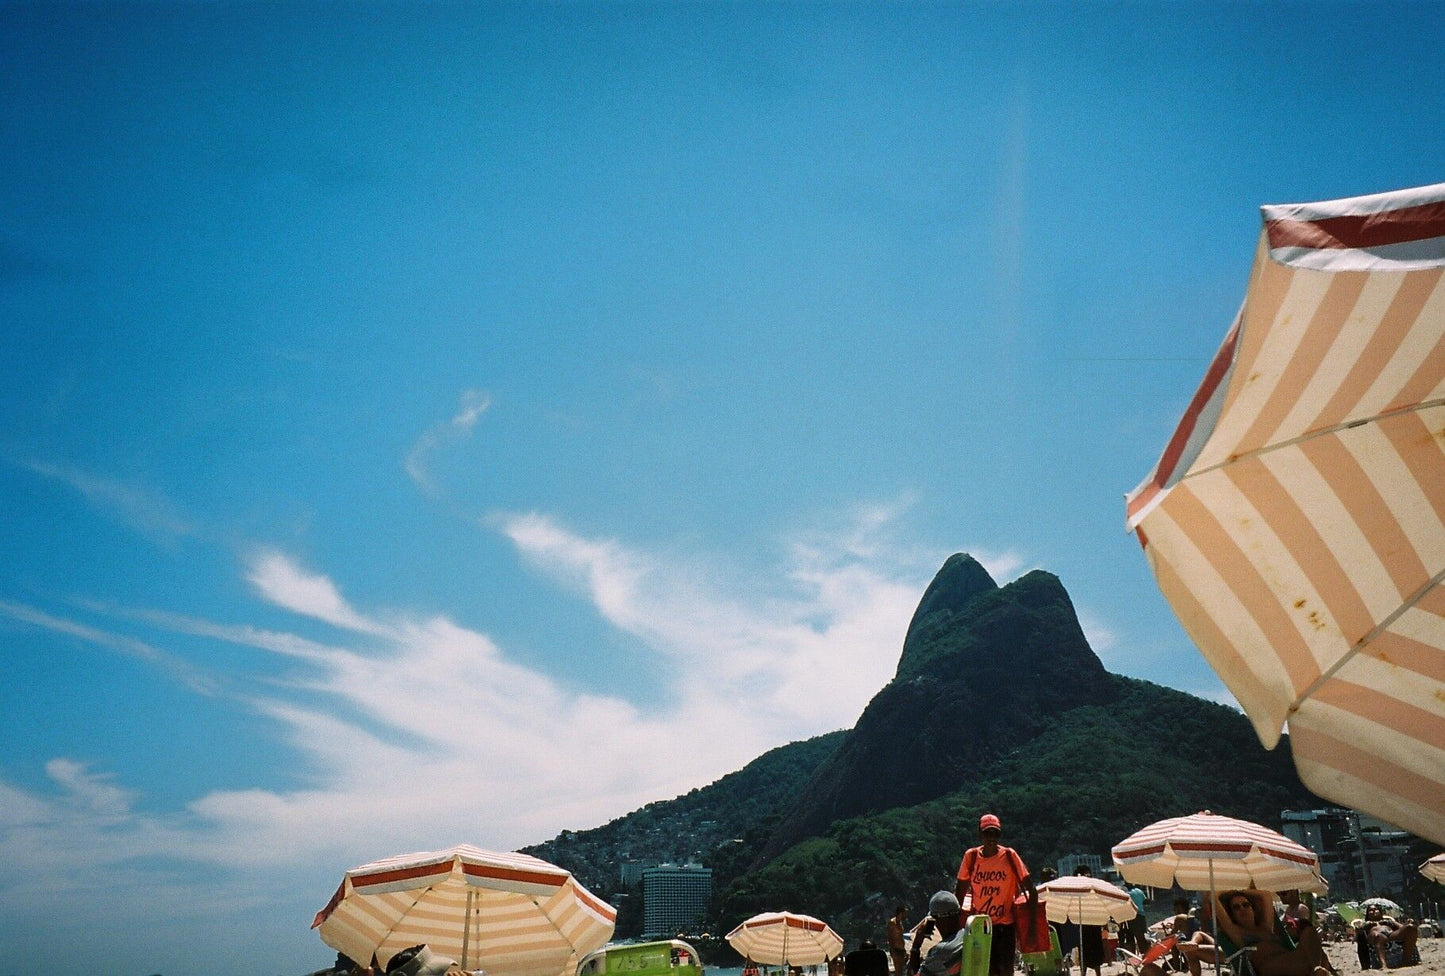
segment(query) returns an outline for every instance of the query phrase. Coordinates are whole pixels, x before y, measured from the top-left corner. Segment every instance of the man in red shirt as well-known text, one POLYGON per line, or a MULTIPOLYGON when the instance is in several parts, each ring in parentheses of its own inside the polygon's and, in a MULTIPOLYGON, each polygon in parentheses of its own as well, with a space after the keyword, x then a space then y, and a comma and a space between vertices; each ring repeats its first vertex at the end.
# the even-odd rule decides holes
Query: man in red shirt
POLYGON ((1037 905, 1037 890, 1023 860, 1013 849, 1000 845, 1001 821, 992 813, 981 816, 979 826, 980 845, 967 850, 960 865, 955 893, 961 904, 967 895, 972 898, 972 914, 989 914, 993 924, 992 946, 989 970, 990 976, 1013 976, 1015 960, 1014 901, 1020 889, 1025 891, 1031 905, 1037 905))

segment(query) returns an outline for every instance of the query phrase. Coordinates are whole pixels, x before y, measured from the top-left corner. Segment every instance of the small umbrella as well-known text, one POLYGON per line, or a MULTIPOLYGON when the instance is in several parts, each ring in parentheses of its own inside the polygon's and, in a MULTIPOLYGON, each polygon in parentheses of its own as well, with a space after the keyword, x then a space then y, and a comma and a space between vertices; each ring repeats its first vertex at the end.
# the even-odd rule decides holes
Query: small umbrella
POLYGON ((434 952, 458 961, 464 969, 484 968, 490 976, 571 976, 582 956, 606 944, 614 929, 616 911, 577 882, 569 872, 534 857, 515 853, 498 853, 463 845, 440 851, 415 853, 379 860, 347 871, 334 896, 312 921, 325 944, 364 964, 375 955, 384 966, 396 952, 413 945, 428 944, 434 952))
POLYGON ((1243 306, 1153 472, 1127 498, 1127 527, 1136 533, 1159 585, 1189 636, 1247 713, 1262 744, 1273 749, 1287 722, 1298 775, 1313 792, 1445 845, 1445 544, 1445 304, 1445 183, 1420 188, 1319 203, 1267 207, 1243 306))
POLYGON ((1118 922, 1136 918, 1137 909, 1126 891, 1104 880, 1087 876, 1067 876, 1038 885, 1040 896, 1046 899, 1046 917, 1050 922, 1103 925, 1112 920, 1118 922))
POLYGON ((1445 884, 1445 852, 1430 858, 1419 866, 1419 872, 1428 879, 1445 884))
POLYGON ((1384 913, 1394 916, 1399 916, 1403 915, 1403 910, 1399 904, 1389 899, 1381 897, 1373 897, 1361 901, 1359 904, 1362 909, 1374 906, 1381 908, 1384 913))
POLYGON ((840 955, 844 941, 825 923, 816 918, 784 911, 758 914, 741 923, 725 937, 739 954, 754 961, 771 965, 796 966, 818 964, 840 955))
POLYGON ((1137 909, 1127 892, 1103 879, 1077 875, 1059 878, 1039 885, 1040 898, 1044 899, 1046 919, 1057 924, 1075 923, 1079 928, 1079 942, 1082 947, 1082 926, 1105 925, 1109 920, 1126 921, 1137 916, 1137 909))
POLYGON ((1216 815, 1206 811, 1194 815, 1167 819, 1145 827, 1112 848, 1113 860, 1125 880, 1166 889, 1175 883, 1188 890, 1209 891, 1214 940, 1218 946, 1215 895, 1222 888, 1257 888, 1272 891, 1292 889, 1319 891, 1324 889, 1316 854, 1282 835, 1252 822, 1216 815))

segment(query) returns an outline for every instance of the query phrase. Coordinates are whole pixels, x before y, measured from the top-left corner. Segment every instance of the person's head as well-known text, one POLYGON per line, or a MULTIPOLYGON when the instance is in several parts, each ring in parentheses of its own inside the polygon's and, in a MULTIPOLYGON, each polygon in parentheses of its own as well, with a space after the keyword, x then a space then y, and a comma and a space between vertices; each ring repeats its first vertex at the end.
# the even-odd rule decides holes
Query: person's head
POLYGON ((876 944, 870 940, 865 939, 860 943, 859 948, 861 950, 873 950, 877 949, 876 944))
POLYGON ((1001 822, 998 816, 990 812, 981 816, 979 824, 979 836, 986 847, 996 846, 1001 835, 1001 822))
POLYGON ((1190 905, 1187 897, 1176 897, 1173 901, 1173 907, 1175 914, 1188 914, 1190 905))
POLYGON ((1253 899, 1241 891, 1228 891, 1220 896, 1220 900, 1229 918, 1237 924, 1246 927, 1254 927, 1257 921, 1256 916, 1257 907, 1253 899))
POLYGON ((1092 871, 1089 865, 1084 863, 1082 863, 1077 865, 1074 872, 1075 876, 1087 876, 1092 877, 1092 871))
POLYGON ((902 904, 896 904, 894 911, 894 917, 901 919, 906 916, 906 906, 902 904))
POLYGON ((952 892, 941 889, 930 898, 929 907, 929 915, 934 921, 941 939, 946 940, 951 939, 958 931, 961 925, 961 908, 958 900, 952 892))
POLYGON ((1040 881, 1045 883, 1057 879, 1057 871, 1052 867, 1045 866, 1039 870, 1040 881))
POLYGON ((1292 907, 1301 904, 1301 899, 1300 892, 1296 889, 1289 889, 1278 892, 1279 897, 1282 903, 1288 907, 1292 907))
POLYGON ((1383 916, 1383 911, 1380 905, 1367 905, 1365 911, 1365 919, 1372 921, 1379 921, 1383 916))

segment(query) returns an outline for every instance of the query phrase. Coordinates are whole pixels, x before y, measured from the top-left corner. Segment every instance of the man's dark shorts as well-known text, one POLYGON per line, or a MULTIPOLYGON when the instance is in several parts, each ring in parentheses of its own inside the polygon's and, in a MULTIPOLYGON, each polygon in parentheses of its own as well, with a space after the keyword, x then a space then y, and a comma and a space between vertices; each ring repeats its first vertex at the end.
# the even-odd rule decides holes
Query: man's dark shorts
POLYGON ((1001 924, 995 923, 992 928, 992 940, 989 970, 991 974, 1012 974, 1014 970, 1015 952, 1015 926, 1011 924, 1001 924))

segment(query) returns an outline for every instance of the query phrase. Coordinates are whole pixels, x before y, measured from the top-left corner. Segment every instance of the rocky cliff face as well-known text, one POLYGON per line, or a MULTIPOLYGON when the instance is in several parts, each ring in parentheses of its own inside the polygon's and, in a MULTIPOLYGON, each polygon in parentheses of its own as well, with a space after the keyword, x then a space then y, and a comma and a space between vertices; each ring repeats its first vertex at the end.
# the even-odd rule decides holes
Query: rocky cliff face
POLYGON ((1001 588, 972 556, 957 553, 945 563, 925 593, 909 627, 895 678, 873 699, 836 753, 820 766, 772 834, 758 858, 761 864, 804 838, 823 833, 833 821, 930 800, 956 790, 999 753, 1034 738, 1055 713, 1082 705, 1105 704, 1115 688, 1081 631, 1072 603, 1056 576, 1036 570, 1001 588))

